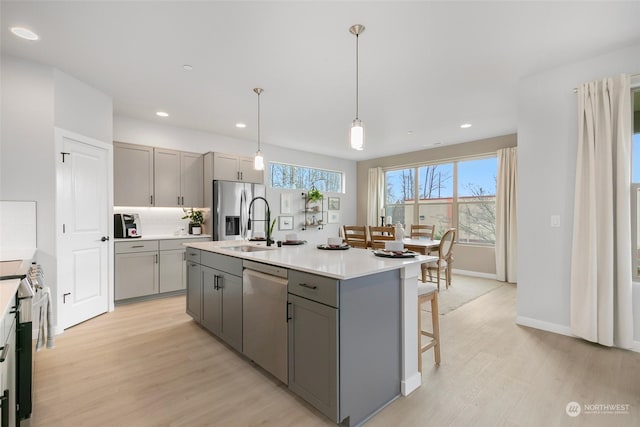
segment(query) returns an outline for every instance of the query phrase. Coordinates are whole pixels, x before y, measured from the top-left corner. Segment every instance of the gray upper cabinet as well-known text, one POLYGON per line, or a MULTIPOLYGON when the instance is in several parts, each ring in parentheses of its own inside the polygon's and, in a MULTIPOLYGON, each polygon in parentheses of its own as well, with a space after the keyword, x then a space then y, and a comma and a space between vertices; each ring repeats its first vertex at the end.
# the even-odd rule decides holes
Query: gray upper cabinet
POLYGON ((203 207, 203 165, 202 154, 183 152, 157 148, 154 151, 155 166, 154 171, 155 195, 155 206, 169 207, 173 206, 186 207, 203 207))
POLYGON ((195 153, 181 152, 180 162, 180 166, 181 175, 180 179, 181 187, 181 198, 182 206, 189 207, 204 207, 203 198, 204 191, 203 188, 203 155, 195 153))
POLYGON ((203 158, 201 154, 116 142, 114 142, 114 205, 119 206, 195 207, 204 207, 203 194, 203 158))
POLYGON ((254 183, 263 183, 263 171, 257 171, 253 169, 253 158, 240 156, 232 154, 219 153, 207 153, 205 156, 205 166, 209 161, 212 168, 212 179, 217 180, 236 181, 254 183))
POLYGON ((155 148, 154 151, 154 161, 155 165, 154 170, 155 206, 170 207, 181 206, 180 199, 180 153, 177 151, 155 148))
POLYGON ((152 147, 114 142, 114 205, 119 206, 153 206, 153 193, 154 155, 152 147))

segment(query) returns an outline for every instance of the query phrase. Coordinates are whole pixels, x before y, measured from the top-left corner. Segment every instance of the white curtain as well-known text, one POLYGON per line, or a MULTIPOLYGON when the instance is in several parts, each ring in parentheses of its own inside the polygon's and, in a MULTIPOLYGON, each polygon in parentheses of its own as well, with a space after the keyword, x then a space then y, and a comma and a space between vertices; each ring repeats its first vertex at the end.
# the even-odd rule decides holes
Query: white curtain
POLYGON ((513 283, 517 282, 517 151, 516 147, 501 149, 497 151, 498 162, 496 204, 496 240, 495 244, 496 260, 496 272, 497 280, 513 283))
POLYGON ((368 193, 367 225, 378 226, 380 215, 381 210, 384 206, 384 171, 379 167, 369 168, 368 183, 368 193))
POLYGON ((633 339, 631 256, 630 178, 631 118, 629 77, 623 76, 582 84, 578 89, 578 107, 579 133, 576 172, 573 241, 571 265, 571 328, 573 333, 587 340, 605 345, 631 348, 633 339))

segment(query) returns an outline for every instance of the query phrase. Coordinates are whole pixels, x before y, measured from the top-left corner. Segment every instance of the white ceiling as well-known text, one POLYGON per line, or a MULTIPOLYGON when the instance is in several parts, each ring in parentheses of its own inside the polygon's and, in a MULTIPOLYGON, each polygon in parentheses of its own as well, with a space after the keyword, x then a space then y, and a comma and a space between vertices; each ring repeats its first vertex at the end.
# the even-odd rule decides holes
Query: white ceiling
POLYGON ((452 144, 516 132, 517 81, 524 76, 602 53, 640 40, 640 2, 517 2, 423 2, 235 1, 47 2, 1 1, 2 52, 53 65, 113 97, 114 114, 223 134, 256 142, 257 97, 251 89, 261 86, 261 142, 357 160, 428 148, 437 143, 452 144), (366 128, 366 151, 357 152, 347 148, 348 130, 355 115, 355 38, 347 29, 357 23, 367 26, 360 38, 360 116, 366 128), (11 26, 27 26, 42 38, 34 43, 16 38, 7 31, 11 26), (157 109, 171 113, 169 119, 155 117, 157 109), (246 122, 247 129, 235 129, 235 122, 246 122), (465 122, 474 124, 469 130, 458 127, 465 122), (193 65, 193 71, 183 71, 183 64, 193 65))

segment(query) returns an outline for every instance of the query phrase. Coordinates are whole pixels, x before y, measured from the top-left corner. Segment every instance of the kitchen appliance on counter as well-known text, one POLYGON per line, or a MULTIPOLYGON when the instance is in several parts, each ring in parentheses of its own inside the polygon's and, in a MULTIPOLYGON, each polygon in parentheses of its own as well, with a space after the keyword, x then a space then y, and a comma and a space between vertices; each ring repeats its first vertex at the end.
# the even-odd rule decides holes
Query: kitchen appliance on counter
POLYGON ((139 214, 135 213, 130 214, 120 213, 116 213, 114 216, 114 238, 137 238, 141 237, 141 231, 139 214))
MULTIPOLYGON (((265 197, 265 186, 261 184, 214 180, 212 190, 213 194, 211 210, 212 226, 212 236, 214 241, 223 240, 235 240, 251 238, 248 227, 249 220, 248 205, 254 197, 265 197)), ((253 209, 251 219, 256 224, 251 227, 252 231, 264 237, 267 227, 264 210, 259 209, 253 209)))

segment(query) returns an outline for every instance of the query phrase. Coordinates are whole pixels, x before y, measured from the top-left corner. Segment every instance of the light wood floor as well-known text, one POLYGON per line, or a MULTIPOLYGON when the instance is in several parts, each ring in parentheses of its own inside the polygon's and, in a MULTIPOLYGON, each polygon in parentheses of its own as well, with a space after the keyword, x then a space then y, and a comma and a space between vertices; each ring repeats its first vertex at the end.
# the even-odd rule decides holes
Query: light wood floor
MULTIPOLYGON (((121 306, 114 311, 72 328, 56 338, 56 349, 37 352, 32 426, 141 426, 330 426, 334 425, 278 382, 196 325, 184 312, 184 296, 121 306)), ((431 350, 424 354, 423 386, 409 396, 399 398, 369 421, 366 426, 637 426, 640 418, 640 354, 602 347, 571 338, 515 325, 515 286, 501 287, 441 317, 442 365, 436 369, 431 350), (569 401, 598 404, 630 404, 629 415, 580 415, 574 419, 566 415, 565 408, 569 401)))

